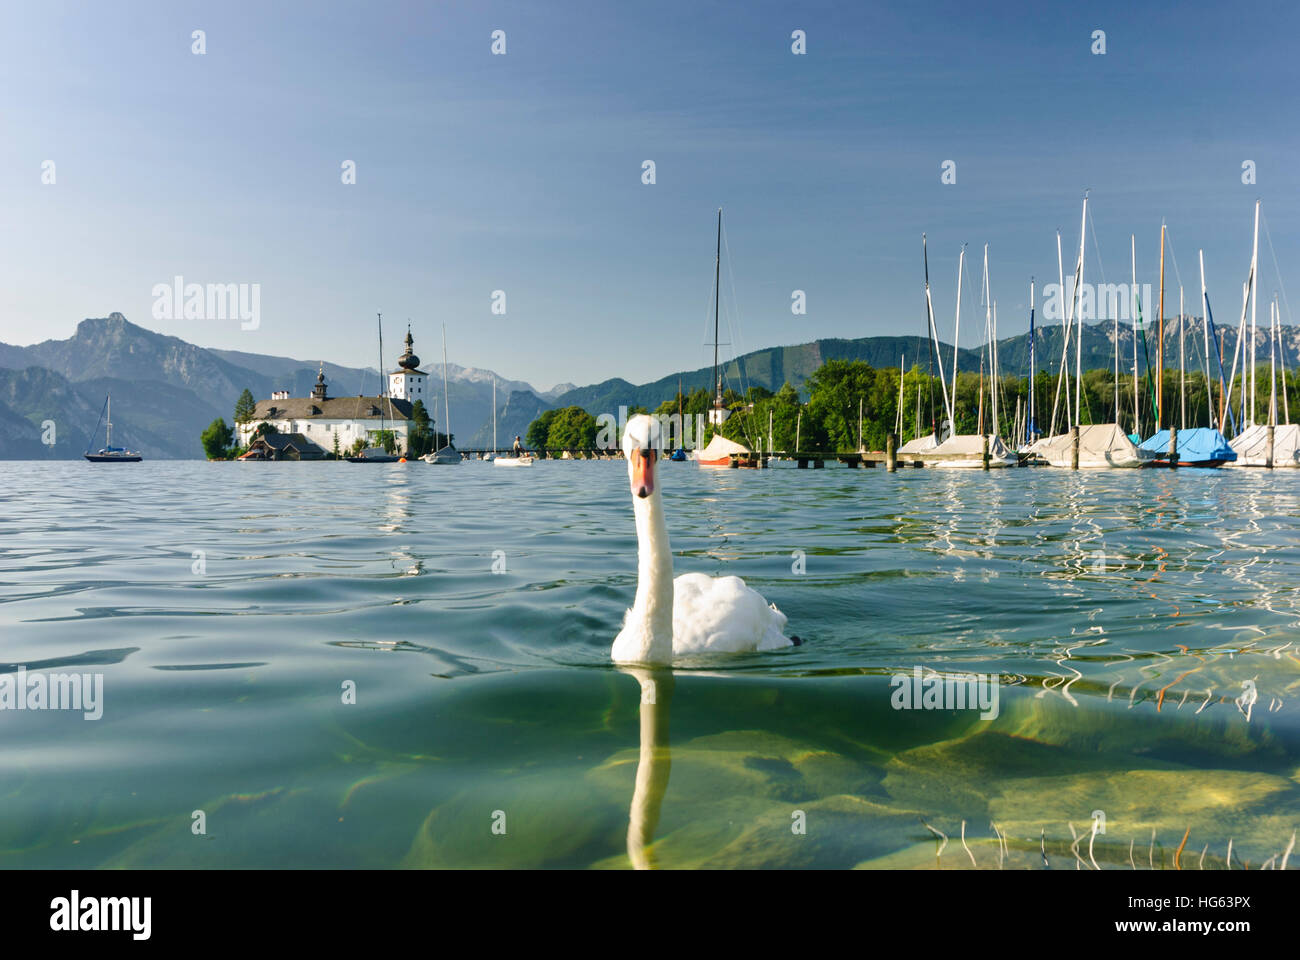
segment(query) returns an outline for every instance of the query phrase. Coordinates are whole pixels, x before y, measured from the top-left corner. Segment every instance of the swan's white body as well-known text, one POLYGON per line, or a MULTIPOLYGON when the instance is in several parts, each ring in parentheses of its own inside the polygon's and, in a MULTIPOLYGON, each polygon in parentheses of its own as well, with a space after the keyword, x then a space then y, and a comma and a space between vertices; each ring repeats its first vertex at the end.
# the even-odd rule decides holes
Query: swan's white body
POLYGON ((611 649, 612 660, 622 663, 670 664, 673 656, 692 653, 766 651, 794 645, 782 632, 788 618, 736 576, 714 578, 692 572, 673 579, 671 552, 660 491, 655 481, 658 423, 651 418, 641 414, 628 422, 623 444, 633 488, 633 502, 638 540, 638 585, 635 600, 611 649))

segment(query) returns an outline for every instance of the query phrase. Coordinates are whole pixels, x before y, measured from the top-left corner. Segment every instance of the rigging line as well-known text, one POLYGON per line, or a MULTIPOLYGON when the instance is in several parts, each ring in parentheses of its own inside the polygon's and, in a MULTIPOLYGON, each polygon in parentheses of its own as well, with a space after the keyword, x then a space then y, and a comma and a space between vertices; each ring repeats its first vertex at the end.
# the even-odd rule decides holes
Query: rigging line
MULTIPOLYGON (((734 324, 732 312, 727 313, 729 335, 733 349, 733 361, 736 365, 741 389, 740 393, 742 400, 747 400, 748 386, 744 365, 742 344, 739 337, 740 311, 734 276, 734 265, 730 254, 728 232, 724 223, 722 229, 722 244, 727 257, 729 281, 732 293, 732 308, 734 312, 734 324)), ((750 429, 753 425, 752 416, 742 422, 742 430, 751 448, 757 447, 750 429)), ((724 371, 723 378, 727 379, 724 371)))
MULTIPOLYGON (((1096 232, 1094 210, 1089 210, 1089 225, 1091 232, 1102 286, 1106 284, 1104 266, 1102 261, 1100 247, 1096 232)), ((1111 371, 1118 369, 1119 353, 1119 337, 1116 331, 1111 353, 1111 371)), ((1117 425, 1120 421, 1120 403, 1116 402, 1115 418, 1117 425)), ((1100 294, 1094 298, 1094 309, 1100 309, 1100 294)), ((1114 320, 1117 332, 1118 317, 1118 307, 1116 307, 1117 316, 1114 320)), ((1092 418, 1089 404, 1089 419, 1091 424, 1092 418)), ((1079 325, 1082 329, 1082 321, 1079 325)), ((1117 375, 1114 380, 1118 381, 1117 375)))
POLYGON ((1286 307, 1288 319, 1291 319, 1292 315, 1286 293, 1285 287, 1268 226, 1267 222, 1267 218, 1261 211, 1261 221, 1264 227, 1265 233, 1274 267, 1276 276, 1281 294, 1283 303, 1286 307))
POLYGON ((1094 245, 1094 249, 1097 256, 1098 267, 1102 283, 1105 283, 1105 277, 1104 266, 1101 259, 1100 249, 1096 234, 1095 225, 1095 217, 1090 209, 1089 218, 1089 224, 1092 234, 1094 245))
POLYGON ((723 230, 723 246, 727 256, 729 280, 732 292, 732 302, 734 314, 734 323, 732 313, 728 313, 728 322, 729 334, 732 338, 733 354, 740 380, 741 391, 743 397, 750 387, 742 359, 744 353, 743 344, 740 338, 740 323, 741 317, 738 297, 734 277, 734 265, 730 254, 727 229, 724 223, 723 230))
POLYGON ((106 411, 108 400, 107 393, 105 403, 101 408, 101 412, 95 428, 90 437, 85 453, 89 454, 91 446, 93 446, 94 440, 98 433, 99 427, 103 420, 105 409, 106 411))

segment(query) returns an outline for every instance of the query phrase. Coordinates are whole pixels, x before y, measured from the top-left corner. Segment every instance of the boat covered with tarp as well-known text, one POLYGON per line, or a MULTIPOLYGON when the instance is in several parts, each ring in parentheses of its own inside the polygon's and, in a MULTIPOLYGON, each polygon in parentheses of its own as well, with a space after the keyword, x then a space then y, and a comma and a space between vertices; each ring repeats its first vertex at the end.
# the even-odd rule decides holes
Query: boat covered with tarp
POLYGON ((732 456, 749 456, 752 452, 748 447, 727 438, 719 434, 715 434, 706 447, 696 452, 695 459, 700 466, 715 466, 730 467, 732 456))
MULTIPOLYGON (((1135 444, 1117 423, 1083 425, 1079 427, 1079 468, 1139 467, 1151 462, 1153 457, 1135 444)), ((1032 459, 1048 465, 1067 468, 1072 466, 1071 436, 1069 432, 1039 439, 1029 446, 1027 452, 1032 459)))
MULTIPOLYGON (((1236 456, 1236 460, 1225 462, 1225 466, 1247 467, 1269 467, 1268 444, 1268 427, 1264 425, 1251 425, 1230 441, 1229 445, 1236 456)), ((1274 427, 1272 467, 1300 467, 1300 424, 1280 424, 1274 427)))
POLYGON ((929 452, 938 447, 940 442, 935 434, 931 433, 914 439, 902 445, 896 453, 901 457, 910 457, 929 452))
MULTIPOLYGON (((926 466, 956 468, 982 468, 985 436, 979 434, 950 436, 941 443, 918 456, 926 466)), ((1021 458, 996 435, 987 435, 990 468, 1018 466, 1021 458)))
MULTIPOLYGON (((1177 463, 1181 466, 1215 466, 1237 460, 1237 455, 1221 432, 1211 427, 1192 427, 1178 430, 1177 435, 1177 463)), ((1141 444, 1140 449, 1151 459, 1168 462, 1171 433, 1169 429, 1161 429, 1141 444)))

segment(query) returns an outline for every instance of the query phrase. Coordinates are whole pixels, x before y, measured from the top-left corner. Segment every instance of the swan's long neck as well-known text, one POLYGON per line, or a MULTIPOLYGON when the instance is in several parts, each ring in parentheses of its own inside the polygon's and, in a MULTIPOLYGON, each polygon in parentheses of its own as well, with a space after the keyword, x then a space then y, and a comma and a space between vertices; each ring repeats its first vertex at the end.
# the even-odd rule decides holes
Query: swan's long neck
POLYGON ((644 623, 642 663, 670 663, 672 658, 673 612, 674 601, 672 555, 660 494, 657 488, 649 497, 633 498, 638 544, 638 587, 631 615, 644 623))

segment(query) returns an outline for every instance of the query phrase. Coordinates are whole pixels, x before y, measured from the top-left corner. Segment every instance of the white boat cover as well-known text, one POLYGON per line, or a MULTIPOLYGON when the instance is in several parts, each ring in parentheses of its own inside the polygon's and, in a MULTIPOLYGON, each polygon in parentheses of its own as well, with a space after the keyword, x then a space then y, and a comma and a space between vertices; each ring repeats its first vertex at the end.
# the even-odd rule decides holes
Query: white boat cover
MULTIPOLYGON (((983 435, 952 435, 937 446, 922 454, 920 458, 928 466, 945 467, 982 467, 983 435)), ((988 439, 990 468, 1017 466, 1020 458, 1006 446, 999 436, 989 434, 988 439)))
MULTIPOLYGON (((1118 424, 1104 424, 1082 425, 1079 429, 1079 468, 1130 467, 1140 467, 1153 458, 1139 449, 1118 424)), ((1053 466, 1070 468, 1071 464, 1071 440, 1069 432, 1038 440, 1029 447, 1029 452, 1053 466)))
POLYGON ((933 434, 918 437, 902 445, 896 453, 900 456, 911 456, 931 451, 939 445, 937 437, 933 434))
POLYGON ((743 445, 728 439, 720 434, 715 434, 709 443, 703 450, 697 451, 696 460, 718 460, 731 455, 746 455, 752 452, 743 445))
MULTIPOLYGON (((1242 467, 1247 466, 1263 467, 1267 465, 1267 435, 1268 429, 1266 425, 1252 425, 1228 443, 1231 448, 1237 455, 1237 460, 1226 462, 1224 466, 1242 467)), ((1279 424, 1274 429, 1274 467, 1300 467, 1300 424, 1279 424)))
POLYGON ((437 451, 424 455, 421 459, 430 464, 457 464, 461 462, 461 454, 449 445, 441 448, 437 451))

